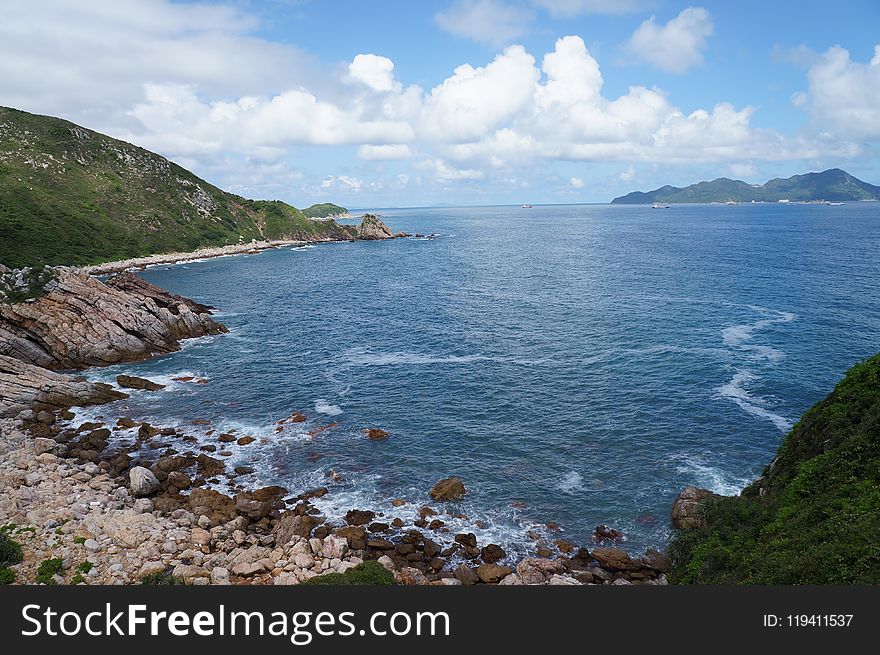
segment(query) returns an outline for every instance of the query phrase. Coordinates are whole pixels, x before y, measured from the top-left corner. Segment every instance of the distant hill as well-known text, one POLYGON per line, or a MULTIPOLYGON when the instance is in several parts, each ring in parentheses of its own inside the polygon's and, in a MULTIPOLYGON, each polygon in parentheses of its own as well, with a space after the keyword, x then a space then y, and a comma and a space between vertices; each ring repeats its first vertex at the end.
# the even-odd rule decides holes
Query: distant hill
POLYGON ((649 192, 634 192, 613 199, 611 204, 651 204, 656 202, 671 203, 744 202, 758 201, 775 202, 780 200, 801 201, 845 201, 880 200, 880 187, 863 182, 843 170, 835 168, 820 172, 770 180, 762 185, 752 185, 739 180, 720 178, 709 182, 705 181, 682 188, 667 185, 649 192))
POLYGON ((330 218, 342 216, 348 214, 348 210, 346 208, 330 203, 320 203, 302 210, 303 215, 309 218, 330 218))
POLYGON ((333 221, 308 220, 331 207, 345 212, 335 205, 317 205, 303 212, 281 201, 256 201, 225 192, 162 156, 61 119, 0 107, 0 263, 13 267, 43 264, 83 265, 154 254, 265 239, 351 238, 354 231, 333 221))

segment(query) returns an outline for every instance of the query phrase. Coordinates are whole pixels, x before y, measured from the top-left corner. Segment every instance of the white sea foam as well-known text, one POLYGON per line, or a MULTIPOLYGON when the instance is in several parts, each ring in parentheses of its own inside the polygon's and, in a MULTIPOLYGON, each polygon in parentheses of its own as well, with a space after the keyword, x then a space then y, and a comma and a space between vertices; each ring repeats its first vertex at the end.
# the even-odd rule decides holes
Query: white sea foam
POLYGON ((752 481, 748 478, 733 476, 716 467, 707 464, 702 457, 691 455, 682 455, 680 459, 680 464, 677 468, 678 472, 689 477, 696 486, 707 489, 715 493, 723 495, 737 495, 752 481))
POLYGON ((316 399, 314 405, 315 410, 316 412, 330 416, 335 416, 344 412, 338 405, 331 404, 324 399, 316 399))
POLYGON ((718 388, 720 395, 733 401, 742 409, 748 413, 772 422, 781 432, 788 432, 792 426, 792 422, 788 419, 767 409, 767 400, 752 395, 749 391, 748 384, 757 378, 754 374, 747 370, 740 370, 728 382, 718 388))
POLYGON ((556 488, 566 494, 571 494, 583 490, 583 478, 580 473, 574 471, 570 471, 556 482, 556 488))

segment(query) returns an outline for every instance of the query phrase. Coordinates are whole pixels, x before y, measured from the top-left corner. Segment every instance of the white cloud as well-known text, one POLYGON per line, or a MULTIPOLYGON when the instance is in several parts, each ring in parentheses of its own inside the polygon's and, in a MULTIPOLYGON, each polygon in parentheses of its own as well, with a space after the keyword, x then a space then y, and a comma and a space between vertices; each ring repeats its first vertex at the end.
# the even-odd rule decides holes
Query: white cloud
POLYGON ((379 161, 399 160, 411 158, 412 154, 408 145, 404 144, 398 144, 376 145, 366 144, 359 146, 357 153, 358 158, 365 160, 379 161))
POLYGON ((618 180, 625 182, 631 182, 636 178, 637 172, 634 166, 631 165, 628 167, 618 175, 618 180))
POLYGON ((337 189, 346 192, 358 193, 363 189, 364 184, 359 178, 342 175, 340 176, 329 176, 322 181, 320 187, 325 190, 333 190, 337 189))
POLYGON ((531 0, 534 4, 546 10, 554 17, 571 17, 584 14, 624 14, 639 11, 645 3, 640 0, 531 0))
POLYGON ((440 28, 454 35, 494 46, 501 46, 525 34, 533 17, 531 12, 520 7, 506 4, 500 0, 457 0, 449 9, 437 13, 434 18, 440 28))
POLYGON ((520 111, 531 99, 540 74, 534 65, 536 60, 519 45, 508 47, 485 67, 475 68, 466 63, 456 68, 453 75, 431 90, 426 98, 421 118, 422 131, 433 139, 450 142, 459 142, 478 139, 520 111))
POLYGON ((570 177, 569 182, 570 186, 576 189, 583 189, 586 185, 585 181, 581 178, 577 177, 570 177))
POLYGON ((395 81, 393 74, 394 65, 393 61, 385 57, 372 54, 357 54, 348 66, 349 80, 362 83, 377 92, 399 91, 401 87, 400 83, 395 81))
POLYGON ((877 44, 871 61, 864 64, 851 60, 848 51, 838 46, 833 47, 821 55, 808 71, 809 91, 796 97, 801 100, 801 106, 808 106, 815 129, 836 138, 858 141, 880 141, 880 44, 877 44))
POLYGON ((434 178, 443 183, 465 180, 479 180, 485 178, 485 172, 474 169, 460 169, 450 165, 441 159, 436 159, 424 160, 416 165, 417 169, 433 174, 434 178))
POLYGON ((703 63, 702 51, 706 48, 706 40, 713 32, 713 25, 707 10, 699 7, 689 7, 665 25, 657 25, 654 15, 640 25, 626 44, 627 50, 635 56, 666 72, 680 74, 703 63))

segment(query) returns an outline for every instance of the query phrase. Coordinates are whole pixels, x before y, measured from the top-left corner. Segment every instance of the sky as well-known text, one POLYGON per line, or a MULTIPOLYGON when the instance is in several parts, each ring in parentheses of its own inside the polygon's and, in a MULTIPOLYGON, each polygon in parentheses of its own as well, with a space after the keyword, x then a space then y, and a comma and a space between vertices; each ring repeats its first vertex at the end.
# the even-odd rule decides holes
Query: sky
POLYGON ((440 1, 244 0, 189 2, 165 0, 0 0, 0 105, 63 118, 160 153, 224 189, 252 198, 282 199, 299 207, 327 201, 353 208, 458 205, 606 202, 627 192, 725 177, 756 182, 839 166, 870 183, 880 183, 880 1, 751 0, 688 3, 669 0, 444 0, 440 1))

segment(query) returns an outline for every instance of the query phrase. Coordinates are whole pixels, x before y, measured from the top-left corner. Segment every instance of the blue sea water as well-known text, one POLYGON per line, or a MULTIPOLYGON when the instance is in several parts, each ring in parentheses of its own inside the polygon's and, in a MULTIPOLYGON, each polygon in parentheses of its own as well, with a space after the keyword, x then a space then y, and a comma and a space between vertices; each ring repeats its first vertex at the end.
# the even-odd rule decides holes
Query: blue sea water
POLYGON ((170 383, 162 393, 140 392, 113 408, 92 411, 151 419, 215 444, 192 420, 211 419, 214 428, 257 436, 259 442, 234 449, 233 462, 256 466, 256 483, 279 483, 295 493, 324 484, 332 490, 318 505, 331 517, 357 506, 411 519, 436 479, 460 475, 469 492, 447 524, 524 552, 533 547, 535 533, 585 544, 598 523, 625 531, 631 551, 667 543, 669 506, 679 490, 689 483, 735 494, 768 464, 786 431, 808 407, 825 396, 850 365, 880 350, 880 203, 851 203, 841 207, 800 205, 676 206, 661 211, 639 206, 557 206, 390 210, 380 212, 394 230, 440 234, 436 239, 328 244, 149 269, 142 276, 157 285, 217 307, 231 334, 189 342, 182 352, 135 365, 92 371, 93 378, 110 379, 122 370, 170 383), (309 418, 276 434, 276 422, 299 410, 309 418), (362 431, 375 426, 392 433, 386 442, 369 442, 362 431), (206 385, 171 381, 184 374, 208 378, 206 385), (330 470, 345 476, 339 483, 326 478, 330 470), (392 508, 395 497, 413 504, 392 508))

